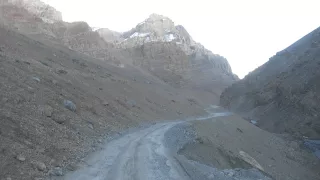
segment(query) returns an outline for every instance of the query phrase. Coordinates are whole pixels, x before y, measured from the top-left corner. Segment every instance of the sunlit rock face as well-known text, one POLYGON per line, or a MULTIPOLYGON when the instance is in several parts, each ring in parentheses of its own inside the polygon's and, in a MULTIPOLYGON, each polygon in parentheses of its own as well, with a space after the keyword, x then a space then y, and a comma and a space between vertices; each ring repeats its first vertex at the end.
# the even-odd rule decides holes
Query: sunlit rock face
POLYGON ((7 2, 12 4, 18 7, 24 8, 25 9, 32 14, 40 18, 45 22, 50 23, 59 22, 57 21, 62 21, 62 14, 54 8, 43 2, 39 0, 8 0, 7 2))

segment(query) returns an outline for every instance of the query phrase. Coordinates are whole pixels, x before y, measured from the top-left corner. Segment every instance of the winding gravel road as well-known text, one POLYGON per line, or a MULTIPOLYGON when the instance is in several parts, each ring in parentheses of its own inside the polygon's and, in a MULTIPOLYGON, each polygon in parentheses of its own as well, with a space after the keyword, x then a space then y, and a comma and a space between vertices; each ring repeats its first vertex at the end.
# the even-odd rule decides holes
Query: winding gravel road
POLYGON ((66 179, 75 180, 75 179, 80 180, 103 180, 107 179, 114 180, 139 180, 162 179, 188 179, 187 175, 175 161, 166 150, 162 142, 163 142, 164 133, 178 123, 168 123, 166 124, 158 124, 148 128, 125 136, 119 139, 113 141, 108 144, 105 150, 95 155, 87 162, 88 167, 79 170, 67 176, 66 179))
MULTIPOLYGON (((152 126, 123 136, 108 143, 103 150, 90 156, 86 162, 86 166, 68 174, 63 178, 66 180, 179 180, 200 179, 227 179, 224 173, 214 170, 210 167, 200 164, 196 162, 192 162, 181 156, 176 154, 176 149, 179 147, 169 147, 172 146, 179 146, 175 144, 179 138, 186 139, 190 138, 187 136, 193 136, 192 133, 186 134, 186 121, 174 122, 156 124, 152 126), (166 142, 167 132, 171 131, 169 135, 171 139, 171 143, 166 142), (216 175, 208 174, 208 172, 216 172, 221 174, 221 178, 216 175)), ((225 113, 213 113, 208 117, 198 118, 195 120, 203 120, 218 116, 223 116, 228 115, 225 113)), ((182 142, 180 139, 179 143, 187 143, 188 140, 182 142)))

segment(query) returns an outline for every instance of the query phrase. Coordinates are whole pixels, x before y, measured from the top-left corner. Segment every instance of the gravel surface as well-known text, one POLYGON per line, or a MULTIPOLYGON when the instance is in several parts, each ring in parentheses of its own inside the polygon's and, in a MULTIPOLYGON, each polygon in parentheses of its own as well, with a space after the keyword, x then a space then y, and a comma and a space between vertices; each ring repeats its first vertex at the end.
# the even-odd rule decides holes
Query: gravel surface
MULTIPOLYGON (((227 180, 232 179, 269 179, 257 170, 253 169, 245 170, 246 169, 220 170, 188 159, 176 153, 187 144, 196 141, 196 134, 189 121, 191 118, 187 121, 178 121, 163 123, 158 123, 146 128, 135 131, 131 131, 120 137, 112 140, 103 147, 101 151, 89 156, 76 171, 68 173, 65 177, 52 177, 52 179, 79 180, 85 180, 89 179, 100 180, 107 178, 113 180, 137 179, 141 180, 146 179, 177 179, 198 179, 223 179, 227 180)), ((193 118, 193 120, 203 120, 217 116, 222 116, 227 114, 220 113, 218 114, 212 114, 207 117, 193 118)))
MULTIPOLYGON (((252 168, 248 169, 241 169, 241 168, 221 170, 210 166, 205 165, 200 162, 189 160, 184 156, 177 153, 179 151, 184 148, 186 144, 197 143, 197 137, 195 129, 193 128, 193 124, 188 122, 183 122, 185 123, 180 123, 171 128, 165 133, 165 137, 164 142, 166 147, 179 163, 188 174, 190 179, 205 180, 215 179, 216 180, 235 180, 239 179, 244 180, 257 180, 255 179, 267 180, 271 178, 265 176, 261 172, 256 169, 252 168)), ((216 115, 220 116, 227 115, 227 113, 217 113, 216 115)))

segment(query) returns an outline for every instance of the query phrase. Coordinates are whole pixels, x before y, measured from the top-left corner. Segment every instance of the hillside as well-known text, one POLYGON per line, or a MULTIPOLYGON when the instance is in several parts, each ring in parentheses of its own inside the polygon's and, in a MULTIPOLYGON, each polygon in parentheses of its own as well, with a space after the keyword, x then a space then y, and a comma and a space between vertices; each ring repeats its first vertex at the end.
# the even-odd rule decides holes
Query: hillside
MULTIPOLYGON (((236 80, 226 59, 213 54, 201 47, 199 51, 192 51, 188 53, 175 42, 152 41, 141 44, 130 46, 119 40, 114 40, 125 35, 112 32, 110 36, 115 39, 109 42, 109 37, 102 38, 109 32, 94 31, 86 22, 77 22, 69 23, 61 21, 61 13, 38 0, 2 0, 0 11, 0 37, 1 41, 0 50, 0 102, 0 163, 0 179, 38 179, 42 177, 59 174, 62 168, 70 170, 77 168, 76 164, 86 155, 90 152, 99 150, 104 139, 118 134, 130 128, 144 126, 155 122, 204 115, 207 105, 217 103, 221 90, 236 80)), ((173 26, 176 30, 180 27, 173 26)))
POLYGON ((83 53, 92 57, 106 61, 118 66, 122 66, 131 65, 143 70, 147 73, 157 77, 166 83, 179 88, 189 89, 193 91, 201 91, 205 96, 204 101, 208 101, 208 104, 219 101, 219 96, 224 88, 228 86, 239 78, 234 75, 228 62, 225 58, 208 50, 199 43, 195 42, 184 27, 180 25, 175 25, 172 20, 162 15, 152 14, 145 20, 127 32, 120 33, 104 28, 99 29, 90 27, 86 22, 74 22, 70 23, 64 22, 59 18, 61 13, 48 5, 48 11, 42 11, 44 6, 42 2, 38 0, 25 0, 13 1, 3 0, 2 7, 2 15, 1 23, 10 29, 14 29, 20 33, 27 35, 33 39, 42 40, 46 39, 53 43, 62 44, 73 50, 83 53), (40 6, 36 11, 31 7, 34 3, 40 6))
POLYGON ((320 138, 319 102, 320 94, 320 89, 318 80, 320 76, 320 27, 313 31, 290 46, 269 59, 269 61, 248 75, 242 80, 229 87, 222 93, 220 101, 221 105, 241 114, 251 120, 256 120, 258 126, 269 131, 279 133, 288 133, 297 137, 320 138))

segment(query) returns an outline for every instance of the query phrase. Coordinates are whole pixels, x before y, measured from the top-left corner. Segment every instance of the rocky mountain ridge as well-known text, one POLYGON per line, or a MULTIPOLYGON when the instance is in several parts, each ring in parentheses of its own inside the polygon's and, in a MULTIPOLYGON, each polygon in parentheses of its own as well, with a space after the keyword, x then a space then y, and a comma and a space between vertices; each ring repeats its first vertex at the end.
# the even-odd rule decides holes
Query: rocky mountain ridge
MULTIPOLYGON (((19 5, 13 1, 3 0, 7 2, 2 5, 3 15, 0 23, 23 34, 30 36, 35 39, 40 39, 43 37, 58 44, 62 44, 69 48, 104 61, 110 62, 115 65, 123 67, 128 66, 134 66, 143 70, 155 76, 163 81, 177 87, 201 90, 210 97, 216 97, 210 101, 216 101, 222 90, 238 79, 236 75, 234 75, 228 62, 224 57, 213 53, 205 48, 200 44, 195 42, 183 26, 179 25, 176 26, 173 21, 164 16, 153 14, 144 21, 131 30, 123 33, 119 33, 108 29, 99 29, 90 27, 87 22, 63 22, 61 19, 52 17, 53 12, 59 12, 50 7, 47 11, 43 11, 40 17, 50 17, 55 20, 49 21, 37 17, 34 12, 27 7, 19 5)), ((26 1, 19 0, 19 2, 42 2, 38 0, 26 1)), ((44 3, 37 3, 42 5, 44 3)))
POLYGON ((269 61, 248 75, 242 80, 239 81, 228 88, 222 93, 220 101, 221 105, 239 113, 248 118, 257 121, 258 126, 269 131, 279 133, 288 133, 300 138, 304 137, 313 138, 320 138, 320 126, 319 115, 320 88, 318 80, 320 76, 320 27, 313 31, 290 46, 269 59, 269 61))
POLYGON ((153 42, 173 43, 183 51, 189 56, 193 55, 198 56, 206 56, 210 59, 220 59, 221 61, 219 62, 221 66, 220 68, 226 73, 232 73, 231 68, 226 59, 219 55, 213 53, 209 50, 199 43, 195 42, 185 28, 181 25, 175 25, 173 21, 167 17, 161 15, 155 14, 151 14, 146 20, 140 23, 134 28, 129 31, 123 33, 119 33, 112 31, 108 29, 101 29, 97 30, 101 36, 108 42, 116 42, 117 45, 123 48, 130 48, 144 45, 145 44, 153 42))

